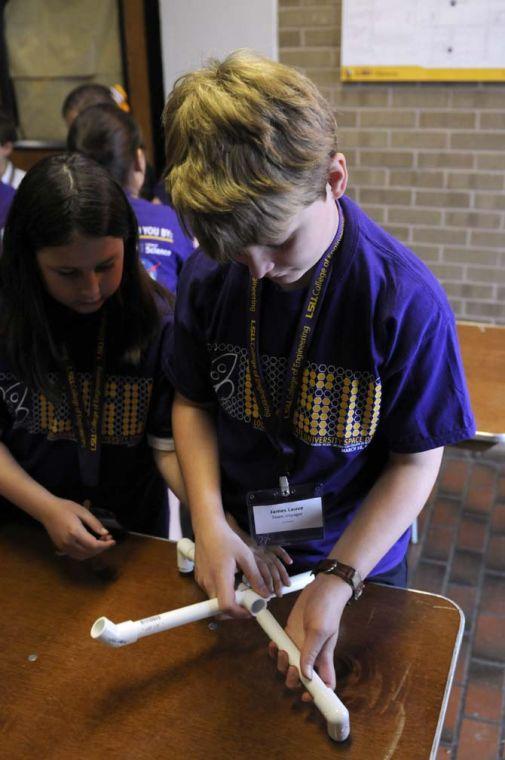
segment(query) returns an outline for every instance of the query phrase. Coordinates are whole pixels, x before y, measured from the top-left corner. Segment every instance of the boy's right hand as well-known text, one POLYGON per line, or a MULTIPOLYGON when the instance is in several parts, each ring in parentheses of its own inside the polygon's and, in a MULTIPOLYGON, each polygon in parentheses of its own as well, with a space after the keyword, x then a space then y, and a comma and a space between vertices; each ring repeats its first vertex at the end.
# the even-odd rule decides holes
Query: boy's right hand
POLYGON ((53 507, 44 518, 42 522, 52 541, 61 553, 78 560, 84 560, 95 556, 114 546, 115 542, 111 535, 95 516, 85 507, 70 500, 56 499, 53 507), (96 539, 90 530, 99 535, 96 539))
POLYGON ((249 612, 235 602, 235 575, 239 570, 245 575, 253 590, 264 597, 269 597, 271 593, 265 583, 256 563, 254 553, 235 532, 231 529, 224 519, 218 526, 203 531, 196 537, 195 548, 195 578, 197 582, 206 592, 210 598, 217 597, 220 609, 225 614, 240 618, 250 618, 249 612))
POLYGON ((234 517, 229 513, 225 513, 226 520, 231 529, 237 534, 252 551, 259 570, 271 594, 275 593, 278 596, 282 596, 282 587, 291 585, 289 575, 286 569, 286 565, 290 565, 294 562, 287 551, 281 545, 272 545, 262 546, 256 543, 248 533, 241 529, 234 517))

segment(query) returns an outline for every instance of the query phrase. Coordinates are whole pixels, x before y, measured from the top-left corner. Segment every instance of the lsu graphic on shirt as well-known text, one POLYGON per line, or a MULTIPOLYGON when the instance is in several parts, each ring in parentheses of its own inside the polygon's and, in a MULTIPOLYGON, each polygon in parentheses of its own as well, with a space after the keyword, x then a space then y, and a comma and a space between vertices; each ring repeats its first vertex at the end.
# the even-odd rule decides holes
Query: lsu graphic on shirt
MULTIPOLYGON (((379 421, 382 388, 380 379, 369 372, 351 370, 329 364, 308 361, 302 372, 300 388, 295 403, 292 419, 292 432, 300 440, 312 446, 334 446, 345 452, 363 448, 371 441, 379 421)), ((260 431, 264 429, 254 392, 246 348, 222 344, 209 344, 208 349, 211 360, 210 376, 216 396, 223 410, 232 418, 249 424, 260 431)), ((280 407, 286 373, 287 361, 284 356, 262 355, 261 361, 274 408, 280 407)))

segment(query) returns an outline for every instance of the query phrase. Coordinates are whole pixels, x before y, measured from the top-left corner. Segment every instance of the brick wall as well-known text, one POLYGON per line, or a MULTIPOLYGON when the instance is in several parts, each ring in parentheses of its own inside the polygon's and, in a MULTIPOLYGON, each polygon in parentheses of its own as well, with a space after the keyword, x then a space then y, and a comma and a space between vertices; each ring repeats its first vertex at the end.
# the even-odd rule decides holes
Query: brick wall
POLYGON ((350 194, 374 218, 424 260, 445 287, 457 317, 469 320, 505 324, 505 85, 459 84, 341 84, 339 77, 341 1, 337 0, 279 0, 279 44, 281 61, 295 66, 312 78, 335 108, 339 126, 340 148, 346 154, 350 170, 350 194))

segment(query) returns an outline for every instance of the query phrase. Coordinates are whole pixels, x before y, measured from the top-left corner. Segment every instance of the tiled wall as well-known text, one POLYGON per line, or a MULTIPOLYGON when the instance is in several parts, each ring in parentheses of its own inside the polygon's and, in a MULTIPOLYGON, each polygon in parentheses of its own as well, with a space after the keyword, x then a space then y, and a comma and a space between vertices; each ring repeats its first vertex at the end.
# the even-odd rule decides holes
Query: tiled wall
POLYGON ((339 127, 341 150, 346 154, 350 168, 350 193, 368 213, 421 257, 443 284, 459 319, 505 324, 505 84, 341 84, 339 78, 341 0, 279 0, 279 44, 281 61, 298 67, 313 79, 335 108, 339 127))

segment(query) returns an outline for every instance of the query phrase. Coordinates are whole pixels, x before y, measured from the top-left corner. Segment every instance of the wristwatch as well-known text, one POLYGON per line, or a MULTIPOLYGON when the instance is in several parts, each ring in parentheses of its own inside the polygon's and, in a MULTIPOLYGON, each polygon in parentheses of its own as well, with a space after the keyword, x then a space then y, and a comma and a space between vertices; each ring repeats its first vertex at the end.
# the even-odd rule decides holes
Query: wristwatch
POLYGON ((364 588, 364 584, 358 571, 354 568, 335 559, 330 558, 322 560, 318 563, 312 572, 316 577, 319 573, 333 574, 341 578, 351 586, 353 592, 352 597, 355 601, 362 595, 364 588))

